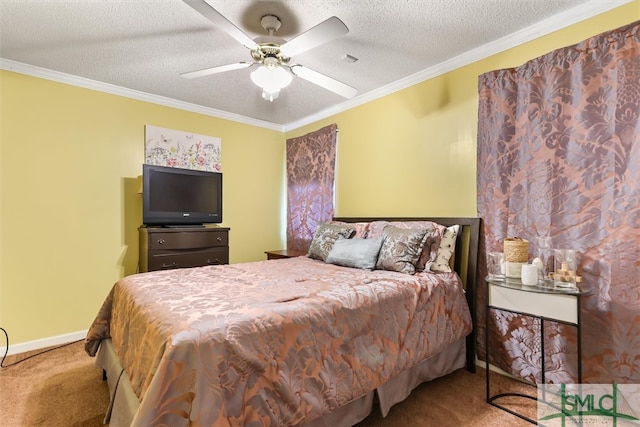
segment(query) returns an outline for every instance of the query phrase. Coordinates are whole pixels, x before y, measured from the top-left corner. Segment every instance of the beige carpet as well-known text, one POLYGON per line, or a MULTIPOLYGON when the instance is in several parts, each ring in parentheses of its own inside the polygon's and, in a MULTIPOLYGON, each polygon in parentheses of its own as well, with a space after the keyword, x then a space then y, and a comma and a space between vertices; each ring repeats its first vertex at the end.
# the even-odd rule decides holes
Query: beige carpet
MULTIPOLYGON (((94 360, 84 353, 82 343, 76 343, 35 357, 0 370, 0 427, 21 427, 40 426, 63 427, 80 426, 85 427, 102 426, 102 420, 108 404, 108 391, 100 370, 94 366, 94 360)), ((485 403, 485 371, 480 369, 474 374, 459 370, 445 377, 420 386, 403 402, 393 407, 389 416, 383 419, 375 412, 357 427, 471 426, 476 427, 488 426, 495 427, 528 426, 532 425, 506 412, 485 403)), ((535 394, 535 389, 492 373, 492 392, 519 390, 535 394)), ((535 401, 520 398, 513 400, 509 407, 535 419, 535 401)), ((5 366, 34 353, 10 356, 4 361, 5 366)))
MULTIPOLYGON (((94 366, 94 360, 83 353, 83 343, 77 343, 33 357, 15 365, 0 369, 0 425, 4 427, 57 426, 63 427, 78 426, 101 426, 109 399, 108 387, 102 380, 102 372, 94 366)), ((8 356, 4 362, 5 366, 37 352, 8 356)))

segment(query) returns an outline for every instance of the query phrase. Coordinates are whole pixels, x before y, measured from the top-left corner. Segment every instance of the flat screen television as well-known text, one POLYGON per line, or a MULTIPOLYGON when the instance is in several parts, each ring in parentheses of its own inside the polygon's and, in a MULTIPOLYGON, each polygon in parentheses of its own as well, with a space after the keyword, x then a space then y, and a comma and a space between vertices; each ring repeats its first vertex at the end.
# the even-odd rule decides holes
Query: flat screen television
POLYGON ((208 223, 222 223, 222 173, 216 172, 186 169, 144 164, 143 169, 143 224, 154 226, 193 226, 208 223))

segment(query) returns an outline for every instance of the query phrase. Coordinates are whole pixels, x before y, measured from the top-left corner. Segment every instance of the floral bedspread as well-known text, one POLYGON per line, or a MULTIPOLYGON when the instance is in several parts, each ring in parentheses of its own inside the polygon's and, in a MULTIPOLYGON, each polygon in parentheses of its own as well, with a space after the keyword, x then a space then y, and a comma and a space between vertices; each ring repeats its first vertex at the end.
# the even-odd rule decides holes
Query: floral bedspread
POLYGON ((293 426, 315 419, 367 393, 396 375, 469 333, 472 319, 456 273, 422 273, 411 275, 385 271, 368 271, 332 265, 304 257, 287 259, 145 273, 125 277, 115 284, 89 330, 85 346, 90 355, 95 355, 101 339, 110 338, 141 402, 132 426, 166 425, 177 426, 293 426))

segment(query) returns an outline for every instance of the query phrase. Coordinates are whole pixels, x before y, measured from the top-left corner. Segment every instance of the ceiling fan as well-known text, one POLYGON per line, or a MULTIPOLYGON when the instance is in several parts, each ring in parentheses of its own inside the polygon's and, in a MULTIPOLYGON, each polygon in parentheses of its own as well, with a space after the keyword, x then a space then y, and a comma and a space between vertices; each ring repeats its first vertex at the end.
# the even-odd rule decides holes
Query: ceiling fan
POLYGON ((250 50, 252 62, 245 61, 179 74, 185 78, 195 78, 255 66, 260 67, 251 73, 251 78, 254 83, 263 89, 262 97, 270 102, 278 97, 281 89, 287 86, 291 81, 294 75, 342 96, 346 98, 352 98, 357 94, 358 90, 332 78, 296 63, 291 63, 291 58, 297 55, 334 39, 345 34, 349 31, 345 24, 337 17, 331 17, 303 33, 288 41, 273 35, 281 26, 280 19, 274 15, 266 15, 262 17, 261 24, 268 34, 253 40, 204 0, 182 0, 213 23, 217 27, 226 32, 250 50))

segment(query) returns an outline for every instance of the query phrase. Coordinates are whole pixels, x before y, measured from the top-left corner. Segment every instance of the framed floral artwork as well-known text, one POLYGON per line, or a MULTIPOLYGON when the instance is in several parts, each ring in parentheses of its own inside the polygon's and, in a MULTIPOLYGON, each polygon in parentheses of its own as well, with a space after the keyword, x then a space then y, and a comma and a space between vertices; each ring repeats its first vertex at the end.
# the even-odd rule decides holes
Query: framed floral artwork
POLYGON ((221 139, 216 137, 202 135, 176 130, 163 128, 145 124, 145 163, 155 165, 198 170, 221 172, 221 139))

